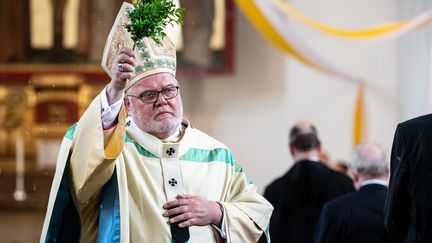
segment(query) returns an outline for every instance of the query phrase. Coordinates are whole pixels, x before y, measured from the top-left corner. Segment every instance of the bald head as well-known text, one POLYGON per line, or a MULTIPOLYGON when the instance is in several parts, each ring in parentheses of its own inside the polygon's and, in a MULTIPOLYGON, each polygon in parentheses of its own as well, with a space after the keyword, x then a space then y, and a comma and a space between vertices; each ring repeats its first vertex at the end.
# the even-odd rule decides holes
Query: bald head
POLYGON ((380 176, 385 176, 389 173, 388 163, 385 152, 381 147, 375 144, 371 143, 365 143, 358 146, 354 149, 353 155, 351 161, 351 168, 353 172, 360 175, 367 176, 373 178, 382 177, 380 176))
POLYGON ((295 124, 291 130, 289 136, 289 140, 290 146, 301 152, 307 152, 313 150, 318 149, 320 145, 320 143, 317 130, 314 125, 308 122, 302 121, 300 121, 295 124))

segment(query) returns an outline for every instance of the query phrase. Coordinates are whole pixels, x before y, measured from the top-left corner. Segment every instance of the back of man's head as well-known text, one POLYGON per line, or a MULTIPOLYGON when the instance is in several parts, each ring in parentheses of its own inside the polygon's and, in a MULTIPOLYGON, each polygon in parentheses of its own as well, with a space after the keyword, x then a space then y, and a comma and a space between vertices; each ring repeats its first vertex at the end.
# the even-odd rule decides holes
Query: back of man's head
POLYGON ((359 175, 366 177, 372 178, 376 178, 380 177, 387 176, 389 172, 389 167, 385 151, 379 146, 375 144, 371 143, 365 143, 360 145, 355 148, 350 162, 352 172, 359 175))
POLYGON ((320 147, 320 141, 318 137, 318 132, 314 125, 310 123, 302 121, 295 124, 291 130, 289 136, 289 141, 290 147, 294 148, 297 152, 307 152, 315 150, 320 147))

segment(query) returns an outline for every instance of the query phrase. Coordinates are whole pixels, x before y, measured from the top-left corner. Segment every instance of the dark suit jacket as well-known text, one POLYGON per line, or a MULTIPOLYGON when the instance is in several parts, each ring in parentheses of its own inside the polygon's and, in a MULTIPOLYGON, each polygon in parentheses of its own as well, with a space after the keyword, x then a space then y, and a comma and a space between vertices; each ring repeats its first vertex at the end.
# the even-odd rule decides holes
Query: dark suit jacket
POLYGON ((432 242, 432 115, 424 115, 399 124, 395 133, 391 155, 391 174, 388 197, 386 202, 385 213, 385 221, 386 227, 389 232, 394 238, 396 242, 402 242, 409 243, 432 242))
POLYGON ((315 229, 322 207, 329 200, 346 193, 354 191, 354 187, 352 181, 346 176, 330 169, 326 166, 319 162, 309 161, 305 160, 297 163, 282 177, 277 179, 268 186, 265 191, 264 196, 275 208, 270 223, 270 236, 273 243, 287 242, 292 243, 308 243, 312 242, 315 229))
POLYGON ((339 197, 328 202, 324 205, 319 222, 317 226, 314 243, 388 243, 392 242, 384 226, 384 208, 387 192, 387 187, 379 184, 370 184, 361 187, 359 191, 355 192, 339 197))

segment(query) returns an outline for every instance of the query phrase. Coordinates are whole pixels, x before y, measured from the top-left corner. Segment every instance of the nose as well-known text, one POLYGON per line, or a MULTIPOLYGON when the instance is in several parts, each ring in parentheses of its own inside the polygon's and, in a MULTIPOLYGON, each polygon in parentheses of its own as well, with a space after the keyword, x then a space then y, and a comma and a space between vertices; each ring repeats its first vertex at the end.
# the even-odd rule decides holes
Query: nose
POLYGON ((155 102, 156 105, 162 105, 167 104, 167 100, 165 98, 160 91, 157 96, 157 98, 155 102))

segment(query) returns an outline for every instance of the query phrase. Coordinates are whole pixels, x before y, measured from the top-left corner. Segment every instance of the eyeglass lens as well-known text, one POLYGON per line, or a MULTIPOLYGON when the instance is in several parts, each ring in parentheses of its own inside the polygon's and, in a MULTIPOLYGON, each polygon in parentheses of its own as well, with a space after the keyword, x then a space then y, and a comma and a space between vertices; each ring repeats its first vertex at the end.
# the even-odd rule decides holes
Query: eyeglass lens
POLYGON ((149 102, 154 102, 158 97, 160 92, 164 97, 166 99, 171 99, 177 96, 178 92, 178 86, 174 86, 172 87, 168 87, 163 89, 159 91, 152 90, 143 92, 140 96, 141 100, 146 103, 149 102))

